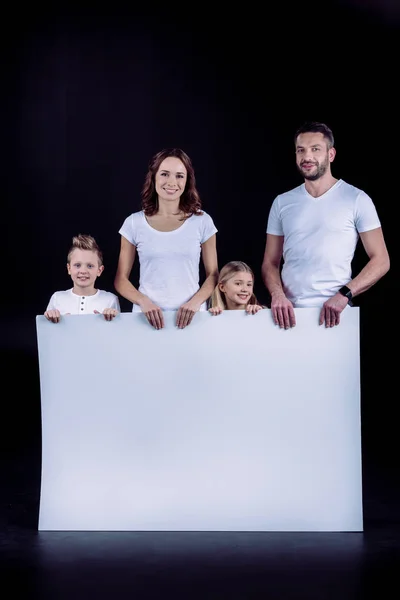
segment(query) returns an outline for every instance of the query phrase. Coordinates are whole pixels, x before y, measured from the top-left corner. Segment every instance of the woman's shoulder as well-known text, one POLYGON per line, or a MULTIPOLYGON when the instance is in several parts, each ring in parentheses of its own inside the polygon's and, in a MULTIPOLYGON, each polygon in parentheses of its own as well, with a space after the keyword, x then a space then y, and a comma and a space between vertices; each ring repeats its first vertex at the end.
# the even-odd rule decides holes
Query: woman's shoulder
POLYGON ((202 209, 192 214, 190 218, 194 221, 198 223, 201 222, 212 222, 213 220, 210 214, 205 211, 202 209))
POLYGON ((135 221, 143 219, 144 214, 144 210, 140 210, 138 211, 133 212, 126 217, 126 220, 131 220, 135 221))
POLYGON ((124 220, 121 229, 123 229, 135 227, 143 221, 143 218, 144 214, 143 210, 139 210, 141 211, 136 211, 128 215, 124 220))

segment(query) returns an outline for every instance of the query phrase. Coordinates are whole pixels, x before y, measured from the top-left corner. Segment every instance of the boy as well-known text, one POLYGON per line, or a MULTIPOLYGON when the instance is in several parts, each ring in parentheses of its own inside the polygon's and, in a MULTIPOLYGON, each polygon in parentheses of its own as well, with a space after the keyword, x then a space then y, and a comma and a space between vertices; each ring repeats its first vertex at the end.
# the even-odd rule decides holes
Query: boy
POLYGON ((70 290, 56 292, 52 295, 44 315, 49 321, 56 323, 60 321, 61 315, 80 314, 103 314, 106 320, 111 321, 120 311, 119 299, 115 294, 94 288, 95 282, 104 270, 102 253, 95 240, 92 236, 79 234, 73 238, 67 261, 67 269, 74 285, 70 290))

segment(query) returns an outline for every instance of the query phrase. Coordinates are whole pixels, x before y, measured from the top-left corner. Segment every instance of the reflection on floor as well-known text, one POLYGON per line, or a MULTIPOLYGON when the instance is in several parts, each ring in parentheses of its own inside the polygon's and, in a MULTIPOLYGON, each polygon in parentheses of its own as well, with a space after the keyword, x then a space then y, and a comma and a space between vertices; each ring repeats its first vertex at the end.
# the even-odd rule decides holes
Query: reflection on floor
POLYGON ((395 576, 400 566, 399 524, 395 517, 398 505, 390 509, 390 503, 384 500, 392 496, 380 487, 380 502, 366 493, 364 533, 159 532, 37 532, 40 485, 40 461, 37 447, 28 454, 10 457, 2 463, 2 499, 1 512, 2 584, 12 584, 13 597, 40 599, 75 600, 96 598, 125 599, 169 598, 202 599, 274 599, 337 600, 367 598, 375 588, 381 598, 387 598, 383 590, 395 584, 395 576))

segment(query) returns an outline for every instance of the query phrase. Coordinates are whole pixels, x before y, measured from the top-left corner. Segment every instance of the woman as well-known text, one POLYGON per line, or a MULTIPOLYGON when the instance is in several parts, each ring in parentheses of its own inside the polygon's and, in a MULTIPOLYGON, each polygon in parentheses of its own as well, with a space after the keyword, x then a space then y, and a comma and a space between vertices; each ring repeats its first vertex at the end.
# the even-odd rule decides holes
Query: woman
POLYGON ((121 236, 121 245, 118 266, 114 284, 119 294, 134 304, 132 311, 142 311, 152 326, 160 330, 164 325, 163 310, 177 310, 176 324, 180 328, 187 327, 197 310, 207 310, 207 301, 216 286, 218 272, 216 242, 216 228, 211 217, 201 209, 201 201, 196 186, 194 170, 190 158, 182 149, 164 149, 155 155, 150 162, 142 191, 142 210, 133 213, 126 218, 119 232, 121 236), (135 288, 129 280, 137 251, 140 265, 140 280, 139 289, 135 288), (203 261, 206 277, 203 285, 199 287, 199 270, 200 254, 203 261))

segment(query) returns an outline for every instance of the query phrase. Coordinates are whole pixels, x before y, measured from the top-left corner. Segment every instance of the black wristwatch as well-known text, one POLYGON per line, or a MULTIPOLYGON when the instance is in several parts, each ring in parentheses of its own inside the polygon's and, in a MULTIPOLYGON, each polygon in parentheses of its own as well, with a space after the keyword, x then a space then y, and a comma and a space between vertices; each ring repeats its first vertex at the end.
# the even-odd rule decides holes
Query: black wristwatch
POLYGON ((338 291, 339 291, 339 293, 346 297, 349 301, 349 303, 352 299, 352 293, 350 289, 346 286, 342 286, 338 291))

